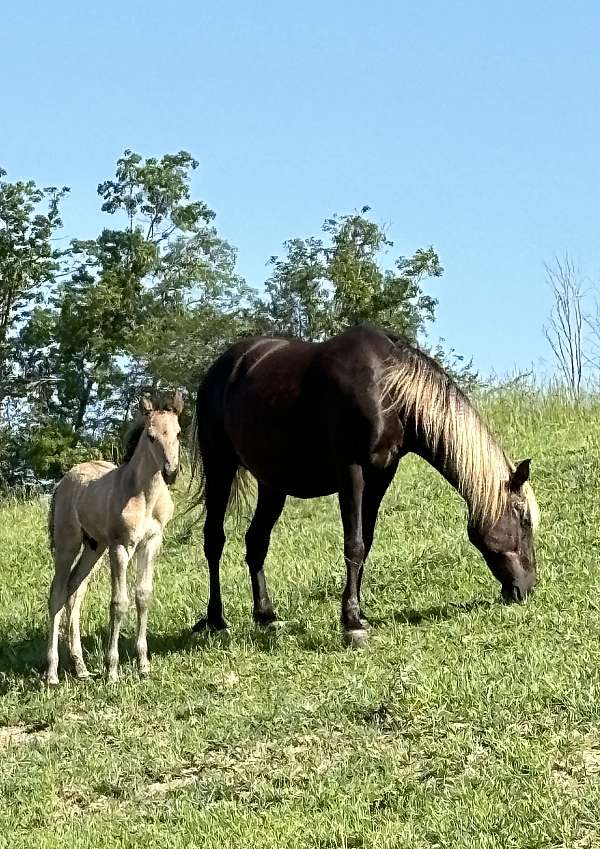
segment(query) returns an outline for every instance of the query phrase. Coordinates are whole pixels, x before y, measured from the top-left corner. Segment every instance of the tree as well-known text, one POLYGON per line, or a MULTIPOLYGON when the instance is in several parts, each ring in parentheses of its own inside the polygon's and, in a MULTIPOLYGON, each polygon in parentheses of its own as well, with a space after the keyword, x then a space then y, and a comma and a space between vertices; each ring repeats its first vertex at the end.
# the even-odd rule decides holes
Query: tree
POLYGON ((203 202, 190 200, 190 178, 198 163, 186 152, 147 159, 127 150, 117 164, 115 179, 101 183, 98 188, 103 210, 123 225, 104 229, 96 240, 74 240, 68 260, 69 270, 59 288, 32 313, 20 336, 22 370, 41 387, 35 399, 38 422, 52 421, 63 432, 65 426, 76 441, 101 438, 126 422, 132 402, 142 389, 193 384, 208 353, 237 334, 236 316, 243 314, 251 293, 235 271, 235 251, 218 234, 213 224, 214 214, 203 202), (45 381, 51 374, 55 384, 48 392, 45 381))
POLYGON ((398 257, 391 268, 386 268, 383 261, 385 255, 393 246, 382 227, 368 217, 369 207, 363 207, 360 212, 326 219, 322 229, 328 238, 294 239, 285 243, 287 253, 283 260, 272 256, 271 263, 274 269, 265 286, 268 298, 264 310, 266 319, 277 332, 288 333, 307 339, 317 340, 336 333, 351 325, 366 322, 391 327, 414 340, 429 320, 433 320, 437 301, 422 291, 422 284, 427 278, 441 276, 443 269, 433 248, 420 249, 411 257, 398 257))
POLYGON ((19 181, 12 183, 5 180, 6 172, 0 168, 0 404, 11 392, 10 386, 14 377, 13 364, 15 353, 13 346, 15 334, 28 317, 32 304, 43 296, 44 288, 52 286, 59 267, 61 252, 53 246, 53 236, 62 224, 60 217, 60 202, 68 191, 66 187, 60 189, 53 187, 39 189, 33 181, 19 181))
POLYGON ((580 394, 585 359, 583 330, 586 320, 584 313, 584 304, 585 292, 580 272, 567 254, 563 259, 555 258, 552 265, 546 265, 546 279, 553 295, 553 305, 547 324, 543 328, 545 336, 549 343, 561 374, 570 392, 576 397, 580 394))

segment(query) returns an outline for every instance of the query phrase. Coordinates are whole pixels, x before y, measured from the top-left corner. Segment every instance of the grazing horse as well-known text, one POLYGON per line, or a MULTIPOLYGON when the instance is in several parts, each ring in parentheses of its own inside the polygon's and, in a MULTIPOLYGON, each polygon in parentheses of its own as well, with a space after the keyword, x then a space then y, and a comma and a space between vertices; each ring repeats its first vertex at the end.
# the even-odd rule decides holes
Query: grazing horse
POLYGON ((106 660, 108 680, 116 681, 118 677, 118 643, 121 624, 128 608, 127 565, 135 553, 137 559, 136 600, 138 623, 136 646, 140 674, 148 674, 150 666, 147 654, 147 617, 153 582, 153 561, 159 549, 164 529, 173 514, 173 502, 167 486, 176 480, 179 462, 179 418, 183 405, 182 396, 177 392, 172 401, 155 407, 149 399, 143 397, 140 402, 141 417, 131 429, 122 464, 118 467, 109 462, 93 461, 75 465, 60 481, 51 500, 49 516, 49 539, 55 565, 49 600, 48 684, 58 684, 58 640, 61 615, 66 602, 69 613, 69 648, 76 676, 81 679, 90 676, 83 660, 80 636, 80 612, 92 569, 108 548, 111 572, 110 634, 106 660))
POLYGON ((195 413, 193 471, 201 479, 197 501, 205 505, 204 549, 209 569, 210 588, 207 614, 195 627, 225 628, 220 588, 219 565, 225 540, 223 523, 232 490, 239 488, 241 472, 248 471, 258 480, 258 503, 246 536, 246 557, 252 585, 255 621, 268 624, 277 618, 268 595, 263 567, 273 527, 281 514, 287 495, 308 499, 338 492, 344 536, 346 583, 342 598, 342 622, 348 641, 359 646, 365 641, 364 618, 359 602, 363 567, 371 547, 379 506, 402 457, 411 451, 431 463, 461 495, 468 505, 468 535, 499 582, 506 600, 524 601, 536 578, 533 533, 540 515, 529 481, 529 459, 513 466, 463 392, 437 362, 397 335, 361 325, 321 343, 261 337, 243 340, 229 349, 214 363, 199 386, 195 413))

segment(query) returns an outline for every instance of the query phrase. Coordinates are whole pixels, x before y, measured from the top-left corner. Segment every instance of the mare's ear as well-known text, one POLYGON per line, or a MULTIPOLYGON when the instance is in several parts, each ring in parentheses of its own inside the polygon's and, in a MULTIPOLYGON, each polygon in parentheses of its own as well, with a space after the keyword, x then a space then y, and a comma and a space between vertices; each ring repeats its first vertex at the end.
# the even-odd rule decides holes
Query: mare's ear
POLYGON ((175 393, 172 403, 172 407, 174 412, 179 416, 180 416, 183 410, 184 405, 184 401, 182 393, 178 389, 175 393))
POLYGON ((146 396, 141 396, 139 403, 139 409, 143 416, 149 416, 153 410, 153 406, 152 402, 150 398, 146 396))
POLYGON ((528 481, 530 473, 530 459, 525 459, 518 463, 514 471, 511 476, 509 483, 509 487, 512 492, 518 492, 522 487, 524 483, 528 481))

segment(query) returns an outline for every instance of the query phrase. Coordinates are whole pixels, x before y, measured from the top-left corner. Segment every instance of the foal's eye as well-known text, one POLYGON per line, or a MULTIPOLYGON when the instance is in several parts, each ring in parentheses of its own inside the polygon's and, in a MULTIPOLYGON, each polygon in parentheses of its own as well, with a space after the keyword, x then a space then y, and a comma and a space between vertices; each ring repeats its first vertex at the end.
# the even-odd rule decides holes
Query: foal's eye
POLYGON ((156 440, 155 436, 153 436, 149 431, 148 433, 148 438, 150 442, 155 442, 156 440))

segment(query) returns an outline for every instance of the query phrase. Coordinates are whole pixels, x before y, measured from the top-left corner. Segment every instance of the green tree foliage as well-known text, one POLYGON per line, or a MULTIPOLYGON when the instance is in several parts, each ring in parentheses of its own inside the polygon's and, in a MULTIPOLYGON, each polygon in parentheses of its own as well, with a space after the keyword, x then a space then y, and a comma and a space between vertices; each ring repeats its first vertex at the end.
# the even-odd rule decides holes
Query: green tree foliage
POLYGON ((118 437, 141 390, 185 388, 193 395, 200 377, 221 350, 241 336, 259 333, 285 333, 312 340, 323 339, 363 320, 395 329, 415 340, 435 317, 436 300, 424 291, 425 281, 443 274, 434 248, 418 250, 410 257, 396 256, 384 229, 369 216, 369 209, 325 220, 320 237, 287 241, 283 258, 271 257, 272 271, 261 296, 236 273, 236 252, 217 232, 212 209, 192 197, 191 179, 198 162, 186 151, 148 159, 127 149, 118 161, 114 177, 97 186, 102 210, 111 222, 95 239, 75 240, 59 251, 54 240, 60 225, 60 204, 67 189, 38 189, 33 182, 7 183, 0 174, 0 483, 11 484, 57 477, 74 463, 91 456, 115 456, 118 437))
POLYGON ((105 228, 97 239, 71 243, 70 272, 47 304, 35 310, 21 335, 22 355, 30 372, 51 373, 57 378, 53 390, 37 397, 42 417, 69 428, 76 441, 92 433, 95 438, 126 421, 132 402, 142 388, 166 386, 193 386, 208 352, 236 335, 235 314, 247 290, 235 271, 235 252, 217 233, 213 225, 214 213, 202 202, 190 201, 190 176, 197 163, 187 152, 146 159, 128 150, 118 162, 115 179, 101 183, 97 190, 102 199, 102 211, 114 216, 121 227, 105 228))
POLYGON ((14 359, 15 355, 14 342, 18 330, 30 313, 33 304, 43 296, 44 287, 51 286, 59 267, 60 253, 53 244, 53 236, 62 224, 60 217, 60 202, 69 189, 38 188, 33 181, 10 182, 4 179, 6 172, 0 168, 0 405, 14 390, 14 359))
POLYGON ((266 318, 275 330, 311 340, 321 339, 360 322, 367 322, 392 328, 414 339, 434 317, 437 300, 423 292, 423 283, 428 278, 441 276, 443 270, 434 248, 420 249, 411 257, 400 256, 390 263, 388 253, 393 247, 383 228, 368 216, 369 208, 364 206, 360 212, 327 219, 322 228, 327 238, 292 239, 285 244, 287 253, 283 259, 272 257, 273 272, 266 284, 268 298, 265 308, 266 318))

